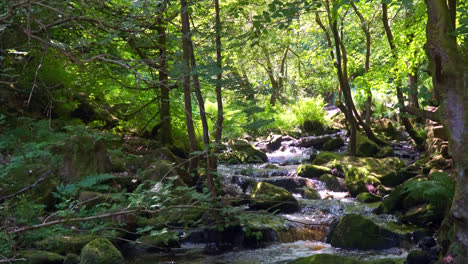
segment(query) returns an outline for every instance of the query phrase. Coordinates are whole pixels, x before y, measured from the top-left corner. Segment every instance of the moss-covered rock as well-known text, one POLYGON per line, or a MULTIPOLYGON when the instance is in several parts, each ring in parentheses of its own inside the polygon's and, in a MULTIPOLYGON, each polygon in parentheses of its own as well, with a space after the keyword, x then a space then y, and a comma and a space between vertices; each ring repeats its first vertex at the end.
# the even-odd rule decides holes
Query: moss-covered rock
POLYGON ((82 249, 81 253, 80 264, 120 264, 124 263, 124 259, 120 251, 108 240, 104 238, 100 238, 94 240, 90 242, 82 249))
POLYGON ((339 248, 356 249, 366 250, 373 249, 384 249, 398 246, 399 242, 398 235, 389 230, 378 225, 371 221, 371 220, 359 215, 351 214, 344 216, 339 222, 332 234, 331 241, 331 245, 339 248))
POLYGON ((339 136, 334 138, 333 138, 328 141, 325 143, 324 144, 322 148, 325 151, 329 151, 334 150, 343 146, 344 146, 344 140, 339 136))
POLYGON ((384 199, 381 205, 377 208, 376 212, 381 213, 391 213, 397 211, 402 211, 405 215, 402 219, 408 222, 419 225, 427 225, 428 223, 437 224, 441 222, 443 218, 443 213, 450 207, 454 193, 455 184, 451 177, 444 173, 434 173, 428 178, 417 177, 411 179, 396 187, 388 197, 384 199))
POLYGON ((49 237, 43 240, 36 242, 36 247, 40 249, 48 250, 60 254, 75 253, 79 254, 82 248, 88 243, 93 240, 97 238, 95 235, 72 235, 68 236, 55 236, 49 237))
POLYGON ((407 257, 407 264, 426 264, 431 263, 432 259, 431 258, 427 253, 422 250, 421 250, 417 249, 419 250, 414 250, 410 251, 407 257))
POLYGON ((343 192, 347 190, 346 187, 344 180, 344 179, 336 177, 330 174, 325 174, 320 177, 320 181, 322 181, 326 184, 326 188, 329 190, 339 192, 343 192))
POLYGON ((70 253, 66 255, 64 260, 63 263, 64 264, 79 264, 80 262, 80 256, 76 254, 72 253, 70 253))
POLYGON ((189 173, 182 169, 174 167, 174 165, 171 161, 165 160, 161 160, 152 163, 142 174, 141 178, 142 182, 148 180, 158 182, 162 181, 164 183, 169 181, 173 176, 173 183, 177 186, 185 186, 195 184, 193 178, 189 174, 189 173))
POLYGON ((285 213, 289 213, 297 211, 300 207, 297 200, 286 189, 278 187, 268 183, 262 182, 258 182, 252 192, 251 199, 250 207, 255 209, 259 209, 273 211, 279 210, 281 212, 285 213))
POLYGON ((321 199, 321 197, 319 193, 316 189, 312 188, 306 188, 304 191, 304 197, 307 199, 314 200, 321 199))
POLYGON ((312 256, 304 258, 299 259, 291 262, 288 264, 403 264, 405 259, 380 259, 371 261, 367 261, 350 257, 341 256, 337 255, 325 254, 317 254, 312 256))
POLYGON ((27 260, 25 262, 21 261, 17 263, 34 264, 61 264, 63 263, 65 258, 62 256, 56 253, 46 251, 38 250, 24 250, 18 252, 20 258, 23 258, 27 260))
POLYGON ((393 152, 393 148, 390 146, 387 146, 383 147, 379 150, 375 156, 375 157, 379 158, 383 158, 386 157, 391 156, 393 152))
POLYGON ((393 170, 383 175, 380 179, 381 183, 386 186, 389 187, 395 187, 401 184, 406 181, 419 175, 420 171, 416 168, 404 168, 399 170, 393 171, 393 170))
POLYGON ((376 143, 366 137, 366 136, 358 134, 356 138, 356 155, 360 157, 370 157, 375 155, 379 152, 380 148, 376 143))
POLYGON ((329 152, 323 151, 325 152, 320 152, 315 158, 312 163, 314 165, 323 165, 332 161, 337 160, 339 161, 343 159, 344 155, 342 154, 335 153, 329 152))
POLYGON ((260 150, 254 147, 246 141, 240 140, 232 140, 229 145, 231 149, 230 151, 222 153, 219 157, 220 160, 229 163, 259 163, 268 162, 268 158, 266 154, 260 150))
POLYGON ((298 167, 297 171, 297 175, 301 177, 310 178, 318 178, 324 174, 330 173, 331 169, 328 168, 323 166, 315 165, 303 164, 298 167))
POLYGON ((372 203, 377 202, 382 200, 382 197, 377 195, 372 194, 368 192, 365 192, 358 194, 356 197, 357 200, 364 203, 372 203))
POLYGON ((86 135, 82 135, 80 136, 72 136, 66 141, 62 149, 64 160, 63 168, 61 169, 60 174, 63 182, 67 183, 79 181, 84 176, 96 174, 107 173, 112 171, 112 164, 103 139, 96 140, 94 137, 86 135))
POLYGON ((173 248, 180 247, 179 237, 178 236, 177 232, 171 231, 164 228, 161 230, 152 232, 152 235, 143 236, 138 239, 138 241, 142 243, 142 247, 150 249, 159 250, 167 248, 173 248))
POLYGON ((301 129, 307 133, 313 134, 316 135, 321 135, 325 133, 326 129, 322 123, 318 121, 314 120, 305 120, 301 125, 301 129))

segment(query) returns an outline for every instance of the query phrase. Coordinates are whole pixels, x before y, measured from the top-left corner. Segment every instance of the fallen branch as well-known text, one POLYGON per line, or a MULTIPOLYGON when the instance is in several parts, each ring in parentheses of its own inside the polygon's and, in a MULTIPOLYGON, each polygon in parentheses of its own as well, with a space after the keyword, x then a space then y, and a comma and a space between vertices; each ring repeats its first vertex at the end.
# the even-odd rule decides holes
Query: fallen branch
POLYGON ((46 179, 51 172, 52 174, 52 170, 48 170, 50 171, 47 171, 35 182, 31 185, 20 190, 14 193, 0 198, 0 202, 1 204, 4 200, 12 198, 33 188, 46 179))

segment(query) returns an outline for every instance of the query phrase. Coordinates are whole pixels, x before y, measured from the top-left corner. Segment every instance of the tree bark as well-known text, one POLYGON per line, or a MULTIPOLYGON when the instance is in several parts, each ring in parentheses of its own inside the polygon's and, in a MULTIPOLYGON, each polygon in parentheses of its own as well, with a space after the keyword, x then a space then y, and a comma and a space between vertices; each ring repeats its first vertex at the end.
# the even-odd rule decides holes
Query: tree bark
POLYGON ((449 4, 444 0, 425 0, 427 8, 428 19, 426 31, 427 42, 426 51, 429 58, 434 88, 440 95, 441 102, 440 106, 443 116, 442 121, 449 132, 449 148, 457 169, 458 177, 454 200, 448 218, 454 231, 450 247, 446 253, 447 257, 453 257, 453 263, 459 264, 468 263, 468 206, 468 157, 466 149, 468 145, 468 66, 458 50, 456 38, 449 34, 455 30, 453 22, 456 14, 452 11, 457 8, 449 4))
POLYGON ((215 141, 218 145, 221 143, 223 124, 224 116, 223 112, 222 89, 222 59, 221 32, 220 11, 219 4, 219 0, 214 0, 215 8, 215 16, 216 46, 216 62, 219 72, 217 75, 216 89, 217 105, 218 110, 216 124, 216 130, 215 141))
POLYGON ((161 129, 160 127, 161 135, 161 141, 165 144, 172 144, 171 122, 170 107, 170 99, 168 81, 168 65, 167 60, 166 37, 166 25, 162 19, 157 28, 158 36, 159 62, 159 77, 161 97, 160 100, 160 111, 161 129))
MULTIPOLYGON (((397 60, 396 48, 392 31, 391 30, 388 18, 388 6, 386 3, 382 3, 382 20, 386 35, 393 57, 397 60)), ((418 147, 422 147, 424 144, 424 140, 418 136, 412 125, 407 117, 401 116, 402 123, 410 136, 415 142, 418 147)), ((404 113, 405 106, 405 102, 403 93, 401 90, 401 84, 399 80, 396 86, 397 99, 400 105, 400 111, 404 113)))
MULTIPOLYGON (((184 79, 183 83, 184 91, 184 106, 186 122, 188 136, 189 140, 190 148, 190 152, 192 153, 199 150, 198 142, 196 136, 194 128, 192 112, 191 97, 191 83, 190 50, 191 44, 189 36, 190 34, 190 28, 189 19, 187 11, 187 0, 180 0, 181 6, 181 13, 182 35, 183 58, 185 70, 184 71, 184 79)), ((194 157, 191 157, 189 165, 190 172, 195 171, 198 166, 198 158, 194 157)))

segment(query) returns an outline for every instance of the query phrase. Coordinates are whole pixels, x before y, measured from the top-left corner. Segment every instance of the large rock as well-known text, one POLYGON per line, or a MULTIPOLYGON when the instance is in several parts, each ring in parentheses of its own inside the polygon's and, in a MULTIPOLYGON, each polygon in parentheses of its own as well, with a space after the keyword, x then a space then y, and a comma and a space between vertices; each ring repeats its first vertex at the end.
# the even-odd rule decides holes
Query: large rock
POLYGON ((178 167, 175 167, 173 162, 166 160, 160 160, 152 163, 142 174, 141 179, 142 181, 149 180, 159 182, 161 181, 166 182, 172 177, 175 177, 175 181, 173 183, 178 186, 193 185, 195 184, 194 180, 187 171, 178 167))
POLYGON ((320 177, 320 181, 322 181, 326 184, 326 188, 329 190, 337 192, 343 192, 347 190, 346 187, 346 185, 344 179, 336 177, 330 174, 325 174, 320 177))
POLYGON ((360 157, 371 157, 375 155, 380 151, 380 147, 374 142, 366 137, 366 136, 358 134, 356 138, 356 155, 360 157))
POLYGON ((327 135, 323 136, 316 136, 304 137, 299 140, 297 144, 297 146, 307 148, 313 147, 316 148, 321 148, 324 144, 332 139, 332 137, 327 135))
POLYGON ((268 183, 262 182, 258 182, 256 185, 254 190, 252 191, 250 207, 256 209, 260 209, 264 210, 273 211, 279 210, 280 212, 287 213, 291 213, 299 210, 300 207, 297 200, 288 191, 283 188, 278 187, 268 183))
POLYGON ((336 153, 328 152, 325 151, 323 152, 318 153, 312 162, 312 164, 317 165, 323 165, 330 162, 335 160, 339 161, 343 159, 344 155, 336 153))
POLYGON ((444 212, 450 207, 454 193, 455 183, 448 174, 438 172, 433 174, 428 178, 417 177, 407 181, 395 188, 376 210, 377 213, 391 213, 397 211, 403 212, 402 221, 420 226, 437 225, 441 222, 444 216, 444 212))
POLYGON ((300 165, 297 170, 297 175, 301 177, 310 178, 318 178, 323 175, 331 172, 331 169, 328 168, 323 166, 303 164, 304 165, 300 165))
POLYGON ((42 240, 36 242, 35 244, 37 248, 51 251, 60 254, 75 253, 79 253, 84 246, 91 241, 96 239, 96 235, 76 235, 62 236, 56 235, 58 236, 51 236, 42 240))
POLYGON ((350 249, 370 250, 371 249, 385 249, 397 246, 399 245, 399 236, 391 231, 374 223, 373 221, 362 216, 353 214, 349 214, 344 216, 339 222, 332 234, 331 241, 332 246, 341 248, 350 249))
POLYGON ((81 254, 80 264, 124 264, 124 259, 120 251, 108 240, 104 238, 100 238, 94 240, 90 242, 82 249, 81 254))
POLYGON ((328 141, 325 143, 324 144, 322 148, 325 151, 329 151, 337 149, 343 146, 344 146, 344 140, 339 136, 334 138, 333 138, 328 141))
POLYGON ((230 163, 261 163, 268 162, 268 158, 266 154, 260 150, 255 148, 246 141, 240 140, 233 140, 230 144, 231 151, 226 152, 222 153, 219 157, 220 160, 230 163))
POLYGON ((17 252, 19 253, 19 258, 23 258, 27 260, 18 262, 16 263, 33 264, 61 264, 63 263, 65 258, 62 256, 56 253, 38 250, 25 250, 17 252))
POLYGON ((79 181, 84 176, 96 174, 107 173, 112 171, 112 164, 103 139, 97 140, 93 136, 81 135, 79 136, 73 136, 66 140, 62 150, 64 157, 64 165, 60 172, 61 177, 63 182, 67 183, 79 181))

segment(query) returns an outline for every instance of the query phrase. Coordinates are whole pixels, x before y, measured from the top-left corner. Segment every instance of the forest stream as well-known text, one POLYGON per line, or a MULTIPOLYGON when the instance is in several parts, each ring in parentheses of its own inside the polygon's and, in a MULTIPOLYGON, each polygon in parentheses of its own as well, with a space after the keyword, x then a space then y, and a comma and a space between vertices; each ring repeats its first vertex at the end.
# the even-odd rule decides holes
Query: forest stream
MULTIPOLYGON (((383 214, 377 215, 372 213, 380 203, 363 203, 350 196, 345 187, 341 190, 328 190, 326 183, 320 180, 301 177, 296 173, 300 164, 310 162, 311 156, 315 156, 320 152, 312 147, 300 147, 298 143, 305 140, 289 137, 285 137, 278 150, 267 153, 268 162, 256 164, 219 164, 218 171, 222 178, 224 185, 229 186, 239 192, 250 194, 256 182, 265 182, 287 189, 299 202, 300 208, 299 212, 278 215, 285 219, 283 232, 271 230, 262 238, 268 240, 268 246, 254 249, 246 249, 239 246, 225 252, 214 254, 208 254, 206 249, 210 246, 204 238, 201 230, 194 231, 192 235, 188 236, 178 249, 174 249, 169 253, 140 254, 128 262, 136 264, 163 263, 220 263, 252 264, 263 263, 288 263, 299 258, 306 257, 316 254, 330 254, 342 256, 347 256, 368 261, 382 259, 406 259, 409 250, 416 246, 414 241, 407 241, 404 247, 392 247, 381 250, 348 250, 334 247, 329 244, 330 236, 330 228, 334 225, 344 216, 350 214, 357 214, 372 219, 375 223, 387 225, 391 223, 397 223, 397 218, 391 214, 383 214), (307 199, 304 194, 304 189, 308 187, 316 188, 321 199, 307 199)), ((409 165, 418 158, 419 153, 408 146, 407 142, 394 142, 394 150, 392 155, 400 157, 409 165)), ((344 137, 344 130, 324 136, 308 137, 308 141, 318 141, 324 137, 344 137)), ((333 152, 340 154, 347 152, 345 145, 333 152)), ((267 142, 251 142, 251 144, 261 148, 267 142)), ((235 236, 240 234, 231 234, 235 236)))

